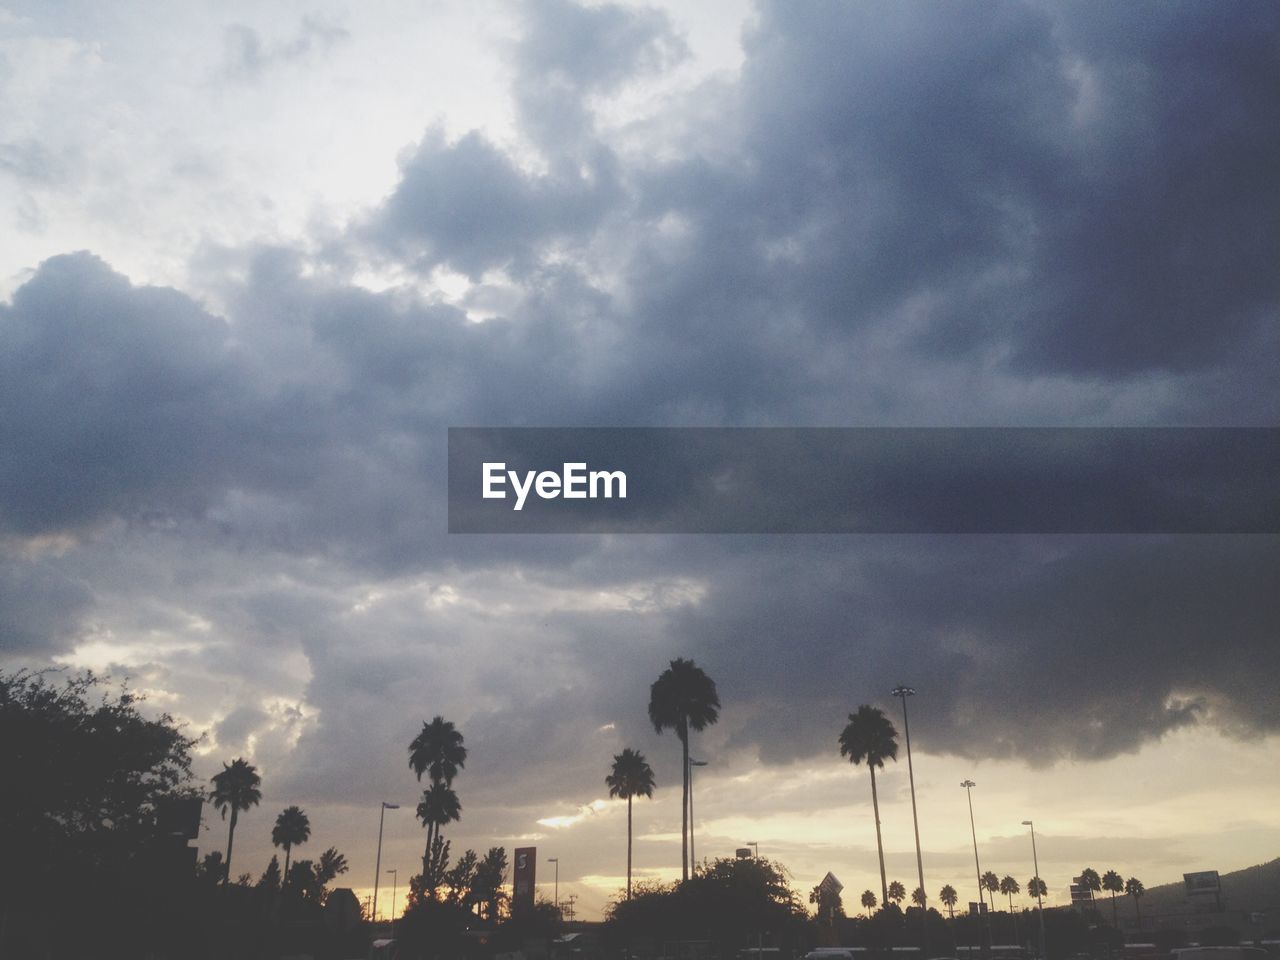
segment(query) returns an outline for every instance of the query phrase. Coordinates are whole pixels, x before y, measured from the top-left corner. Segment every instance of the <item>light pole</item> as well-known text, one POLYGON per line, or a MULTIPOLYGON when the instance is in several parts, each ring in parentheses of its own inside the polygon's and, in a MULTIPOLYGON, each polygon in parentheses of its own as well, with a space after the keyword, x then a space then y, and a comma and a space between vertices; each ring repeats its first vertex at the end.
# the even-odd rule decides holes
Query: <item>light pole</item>
POLYGON ((755 859, 759 860, 759 844, 754 841, 749 841, 745 844, 754 848, 755 854, 755 859))
POLYGON ((979 921, 980 939, 982 940, 983 954, 986 955, 986 947, 985 924, 982 915, 985 904, 983 896, 983 887, 976 840, 976 829, 974 822, 971 793, 972 788, 977 784, 971 780, 967 779, 960 784, 967 792, 975 859, 975 869, 980 899, 979 921))
POLYGON ((904 720, 904 732, 907 751, 909 776, 912 802, 913 822, 917 859, 919 886, 923 899, 920 905, 922 909, 927 908, 927 895, 923 871, 921 848, 919 836, 917 810, 908 719, 906 698, 915 694, 913 687, 900 684, 892 690, 892 695, 901 698, 904 720))
POLYGON ((696 857, 694 851, 694 826, 693 803, 693 767, 704 767, 709 763, 704 760, 696 760, 689 757, 689 796, 688 800, 689 806, 689 846, 691 869, 691 873, 696 873, 696 857))
POLYGON ((375 870, 375 883, 371 914, 371 921, 377 923, 377 908, 378 884, 381 874, 380 861, 385 811, 389 809, 399 809, 399 805, 382 801, 380 810, 379 834, 375 870))
POLYGON ((1035 873, 1036 891, 1038 906, 1040 941, 1040 956, 1043 960, 1045 956, 1046 944, 1041 887, 1042 882, 1038 865, 1038 858, 1036 847, 1034 824, 1032 820, 1026 820, 1021 823, 1030 827, 1033 850, 1033 862, 1035 873))
POLYGON ((393 875, 393 898, 392 915, 391 919, 394 923, 396 916, 396 896, 398 884, 398 869, 390 869, 385 872, 393 875))
POLYGON ((558 920, 560 916, 560 908, 558 894, 558 882, 559 858, 548 858, 548 862, 555 864, 554 897, 555 908, 557 913, 558 920))

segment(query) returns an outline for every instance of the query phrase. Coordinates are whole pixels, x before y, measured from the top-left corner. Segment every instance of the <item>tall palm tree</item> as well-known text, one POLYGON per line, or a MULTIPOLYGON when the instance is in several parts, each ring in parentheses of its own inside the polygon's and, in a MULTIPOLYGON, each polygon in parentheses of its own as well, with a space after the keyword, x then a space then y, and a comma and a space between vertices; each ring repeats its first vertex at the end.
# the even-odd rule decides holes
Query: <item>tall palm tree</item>
POLYGON ((948 909, 949 913, 949 918, 954 919, 954 907, 958 901, 958 894, 954 887, 947 883, 940 891, 940 899, 948 909))
POLYGON ((983 887, 993 896, 988 899, 991 905, 992 912, 994 912, 994 895, 1000 891, 1000 881, 996 874, 992 871, 988 871, 983 873, 980 879, 983 887))
POLYGON ((417 816, 428 830, 426 850, 424 854, 424 875, 427 871, 434 839, 440 835, 440 828, 447 823, 460 820, 461 806, 456 793, 441 780, 436 780, 424 792, 416 810, 417 816))
POLYGON ((1101 891, 1101 879, 1098 873, 1091 868, 1086 868, 1081 871, 1080 878, 1080 885, 1089 892, 1091 907, 1093 900, 1093 893, 1101 891))
POLYGON ((1118 926, 1118 915, 1116 899, 1117 894, 1125 892, 1124 880, 1119 873, 1114 870, 1108 870, 1101 878, 1100 883, 1101 889, 1110 892, 1113 909, 1113 926, 1118 926))
POLYGON ((999 881, 999 892, 1008 896, 1010 913, 1013 914, 1012 900, 1012 896, 1021 892, 1021 887, 1018 881, 1012 875, 1007 875, 999 881))
POLYGON ((632 852, 632 804, 634 796, 651 797, 655 786, 654 772, 642 754, 630 748, 624 748, 622 753, 614 756, 612 771, 605 779, 611 797, 626 799, 628 816, 627 857, 627 900, 631 898, 632 852))
POLYGON ((899 881, 895 880, 889 884, 887 894, 887 901, 898 905, 906 896, 906 890, 904 885, 899 881))
POLYGON ((240 757, 229 764, 224 763, 223 770, 211 778, 213 786, 209 799, 225 820, 229 809, 230 818, 227 853, 224 867, 223 884, 227 882, 229 877, 234 836, 238 818, 238 813, 258 804, 261 799, 261 779, 255 767, 240 757))
POLYGON ((272 831, 272 842, 274 846, 283 847, 286 855, 283 874, 285 887, 288 885, 291 850, 294 845, 301 845, 309 839, 311 830, 309 819, 303 810, 294 804, 283 810, 278 816, 272 831))
POLYGON ((871 890, 865 890, 861 896, 861 904, 870 916, 871 911, 877 906, 877 898, 871 890))
POLYGON ((1125 881, 1125 892, 1134 898, 1138 927, 1141 930, 1140 900, 1145 892, 1145 888, 1142 882, 1137 877, 1132 877, 1125 881))
POLYGON ((882 888, 882 896, 884 903, 889 900, 884 858, 875 774, 876 767, 883 768, 885 760, 896 760, 897 752, 896 730, 892 723, 880 709, 865 704, 858 707, 857 711, 849 716, 849 721, 839 736, 840 753, 856 765, 865 762, 870 772, 874 814, 882 888))
POLYGON ((316 864, 315 871, 316 880, 322 886, 326 885, 340 874, 347 872, 349 868, 346 858, 336 848, 330 847, 321 854, 316 864))
POLYGON ((648 710, 650 719, 659 735, 664 729, 673 729, 680 740, 682 748, 682 879, 687 881, 689 874, 688 833, 689 785, 689 730, 700 731, 717 722, 720 705, 714 681, 691 660, 678 658, 669 662, 669 666, 652 685, 648 710))
POLYGON ((925 908, 927 901, 927 895, 923 888, 917 887, 912 891, 911 898, 913 904, 918 907, 925 908))
POLYGON ((437 715, 428 723, 424 722, 422 730, 411 743, 409 749, 409 764, 420 782, 424 772, 428 773, 431 781, 450 785, 460 769, 465 766, 467 751, 463 744, 463 737, 451 721, 444 720, 442 716, 437 715))

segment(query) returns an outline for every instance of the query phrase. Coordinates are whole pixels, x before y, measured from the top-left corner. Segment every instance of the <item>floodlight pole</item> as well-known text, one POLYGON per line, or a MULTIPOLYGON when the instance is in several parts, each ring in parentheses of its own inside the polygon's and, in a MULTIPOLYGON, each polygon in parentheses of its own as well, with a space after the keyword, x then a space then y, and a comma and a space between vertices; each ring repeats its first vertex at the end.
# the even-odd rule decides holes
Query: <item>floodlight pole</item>
POLYGON ((377 923, 377 910, 378 888, 381 873, 380 862, 385 813, 386 809, 399 809, 399 805, 382 801, 380 808, 380 817, 379 832, 375 870, 375 882, 370 919, 372 923, 377 923))
POLYGON ((1036 891, 1038 906, 1040 941, 1040 958, 1046 958, 1046 942, 1043 909, 1043 902, 1041 892, 1041 884, 1043 883, 1038 866, 1038 858, 1036 847, 1034 824, 1032 820, 1027 820, 1022 823, 1030 827, 1033 850, 1033 862, 1035 873, 1036 891))
POLYGON ((900 698, 902 703, 904 722, 904 732, 907 751, 910 787, 912 802, 913 822, 917 859, 919 886, 922 896, 921 909, 927 909, 927 893, 923 871, 921 848, 919 835, 917 809, 907 708, 907 697, 912 696, 916 693, 912 687, 901 684, 893 689, 892 695, 900 698))

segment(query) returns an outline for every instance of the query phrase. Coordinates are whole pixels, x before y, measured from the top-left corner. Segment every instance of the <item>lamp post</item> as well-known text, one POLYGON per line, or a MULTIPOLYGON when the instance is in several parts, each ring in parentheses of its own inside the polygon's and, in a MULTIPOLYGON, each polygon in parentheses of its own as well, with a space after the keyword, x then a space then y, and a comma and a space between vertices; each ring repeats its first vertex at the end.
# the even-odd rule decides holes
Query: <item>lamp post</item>
POLYGON ((398 884, 398 869, 390 869, 385 872, 393 875, 393 898, 392 915, 391 919, 394 923, 396 916, 396 896, 398 884))
POLYGON ((900 698, 902 703, 904 722, 904 732, 907 751, 909 778, 912 802, 913 822, 917 859, 919 886, 923 899, 920 906, 927 909, 927 895, 923 871, 921 848, 919 836, 917 811, 907 708, 907 697, 912 696, 916 693, 912 687, 900 684, 892 690, 892 695, 900 698))
POLYGON ((759 846, 758 842, 753 841, 749 841, 745 844, 754 848, 755 855, 755 859, 759 860, 759 846))
POLYGON ((557 913, 558 920, 560 916, 560 908, 558 894, 558 882, 559 858, 548 858, 548 862, 555 864, 554 897, 555 908, 557 913))
POLYGON ((399 809, 399 805, 382 801, 380 808, 380 815, 377 854, 375 868, 375 883, 371 913, 371 921, 377 923, 377 910, 378 884, 381 873, 380 862, 385 811, 389 809, 399 809))
POLYGON ((694 851, 694 826, 693 803, 693 767, 704 767, 709 763, 704 760, 696 760, 689 757, 689 796, 688 800, 689 810, 689 847, 691 867, 691 873, 696 873, 696 857, 694 851))
POLYGON ((980 899, 979 922, 980 937, 982 941, 982 952, 985 957, 987 944, 986 927, 982 915, 985 904, 983 893, 983 887, 976 840, 976 829, 974 822, 971 793, 972 788, 977 785, 974 781, 967 779, 960 784, 967 792, 975 859, 975 870, 980 899))
POLYGON ((1041 887, 1042 882, 1038 865, 1038 858, 1035 839, 1034 824, 1032 820, 1026 820, 1021 823, 1030 827, 1033 850, 1033 862, 1035 874, 1038 908, 1040 941, 1040 956, 1043 960, 1046 955, 1046 944, 1041 887))

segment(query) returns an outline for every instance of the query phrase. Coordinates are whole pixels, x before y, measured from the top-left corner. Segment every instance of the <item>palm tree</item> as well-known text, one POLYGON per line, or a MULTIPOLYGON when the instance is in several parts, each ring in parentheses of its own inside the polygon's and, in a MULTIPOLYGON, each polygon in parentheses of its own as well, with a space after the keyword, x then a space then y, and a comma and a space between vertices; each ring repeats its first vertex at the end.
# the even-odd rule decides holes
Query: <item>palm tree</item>
POLYGON ((682 879, 687 881, 689 872, 688 840, 689 776, 689 731, 700 731, 717 722, 720 705, 714 681, 691 660, 678 658, 669 662, 669 666, 652 685, 648 710, 650 719, 659 735, 664 729, 673 729, 681 742, 683 783, 682 796, 682 879))
POLYGON ((288 885, 290 872, 289 867, 292 847, 307 842, 311 831, 309 819, 303 810, 294 804, 284 809, 278 816, 272 831, 272 842, 274 846, 283 847, 286 855, 283 874, 285 887, 288 885))
MULTIPOLYGON (((987 871, 982 874, 981 879, 982 886, 993 895, 1000 891, 1000 884, 999 879, 993 871, 987 871)), ((990 899, 992 912, 994 912, 994 895, 990 899)))
POLYGON ((456 729, 453 723, 438 715, 429 723, 424 722, 422 730, 411 743, 409 749, 409 764, 420 782, 424 771, 428 773, 431 781, 450 785, 460 769, 465 766, 467 751, 463 744, 463 736, 456 729))
POLYGON ((849 722, 840 734, 839 740, 841 756, 847 756, 855 766, 865 761, 870 772, 877 843, 882 884, 882 895, 885 902, 889 900, 882 841, 875 773, 877 767, 883 768, 885 760, 896 760, 897 750, 896 729, 881 709, 864 704, 858 707, 857 712, 849 715, 849 722))
POLYGON ((1140 900, 1145 892, 1145 888, 1142 882, 1137 877, 1132 877, 1125 881, 1125 892, 1134 898, 1138 927, 1141 930, 1140 900))
POLYGON ((611 797, 626 799, 628 816, 627 861, 627 900, 631 898, 632 852, 632 805, 634 796, 652 797, 655 784, 653 771, 642 754, 630 748, 624 748, 622 753, 614 756, 612 771, 605 779, 611 797))
POLYGON ((950 919, 954 919, 954 907, 958 901, 958 894, 954 887, 947 883, 940 891, 940 900, 948 909, 950 919))
POLYGON ((417 816, 428 830, 426 851, 424 855, 424 875, 428 870, 428 865, 431 854, 433 840, 440 835, 440 828, 448 822, 461 820, 461 805, 455 792, 441 780, 436 780, 424 792, 416 810, 417 816))
POLYGON ((1101 889, 1110 892, 1113 908, 1113 926, 1118 926, 1118 917, 1116 895, 1125 892, 1124 880, 1119 873, 1114 870, 1108 870, 1101 878, 1100 883, 1101 889))
POLYGON ((865 890, 861 896, 861 904, 870 916, 871 911, 877 906, 877 898, 871 890, 865 890))
POLYGON ((1037 877, 1032 877, 1027 884, 1027 890, 1028 896, 1032 897, 1041 898, 1048 895, 1047 886, 1041 878, 1037 877))
POLYGON ((923 888, 917 887, 912 891, 911 898, 913 905, 924 908, 926 905, 927 899, 926 894, 923 888))
POLYGON ((315 867, 316 880, 321 886, 325 886, 339 875, 348 871, 348 864, 346 858, 334 847, 326 849, 320 856, 315 867))
POLYGON ((1008 896, 1009 902, 1009 910, 1011 914, 1013 913, 1012 902, 1012 896, 1021 892, 1021 887, 1018 881, 1012 875, 1007 875, 999 881, 999 892, 1008 896))
POLYGON ((1091 906, 1093 899, 1093 893, 1101 891, 1101 879, 1098 873, 1091 868, 1086 868, 1081 872, 1079 880, 1080 886, 1089 891, 1091 906))
POLYGON ((225 820, 229 809, 230 819, 227 851, 223 879, 224 885, 229 877, 234 835, 239 812, 258 804, 261 799, 261 779, 255 767, 239 757, 230 764, 224 763, 224 769, 210 779, 213 786, 209 799, 225 820))
POLYGON ((898 905, 906 896, 906 890, 904 885, 899 881, 895 880, 889 884, 887 895, 887 901, 898 905))

